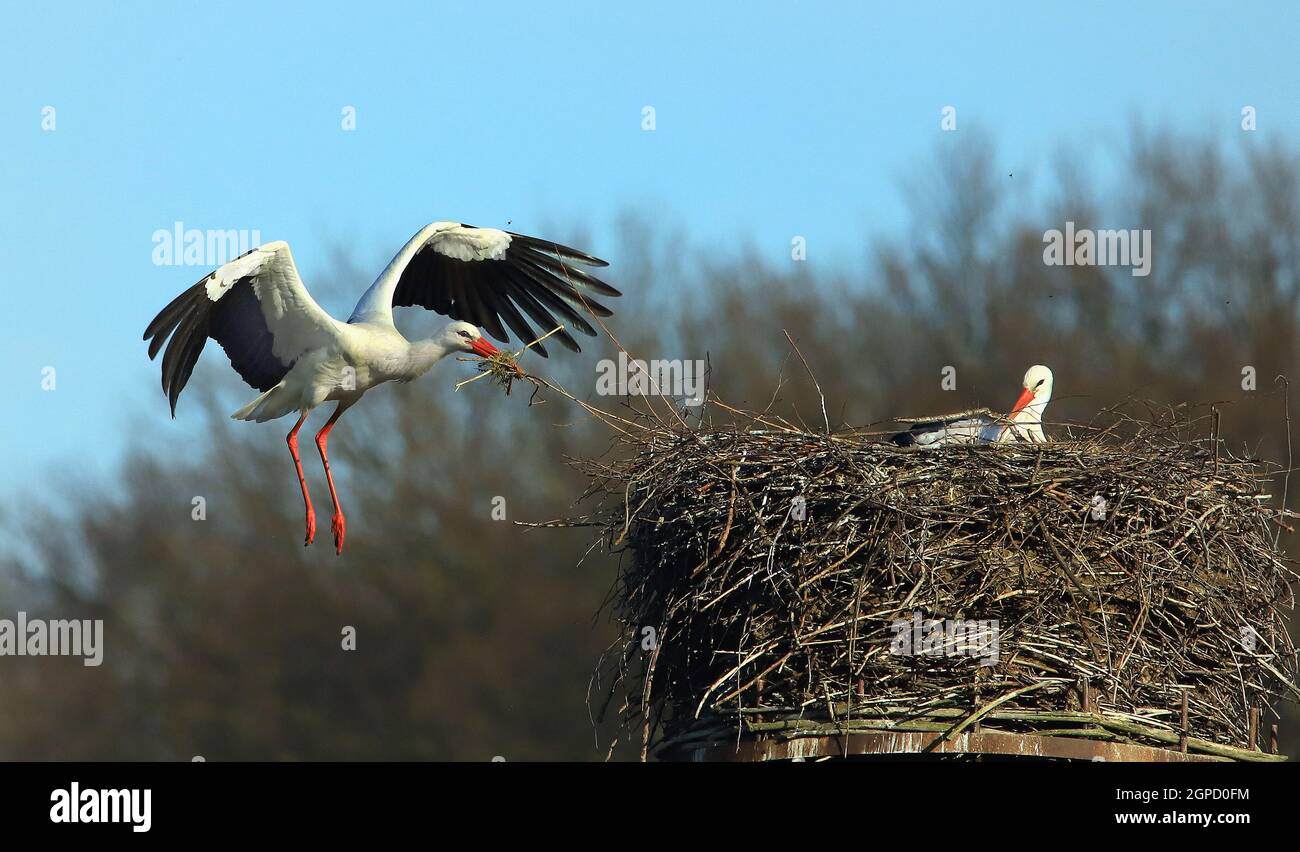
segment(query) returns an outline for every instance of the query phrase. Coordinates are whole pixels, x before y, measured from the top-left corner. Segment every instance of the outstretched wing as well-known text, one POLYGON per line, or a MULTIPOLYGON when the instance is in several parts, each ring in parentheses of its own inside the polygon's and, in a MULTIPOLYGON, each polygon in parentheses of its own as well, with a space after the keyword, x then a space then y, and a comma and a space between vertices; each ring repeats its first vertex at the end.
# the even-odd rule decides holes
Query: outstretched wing
MULTIPOLYGON (((583 314, 605 317, 613 312, 592 297, 622 295, 619 291, 574 265, 601 267, 607 262, 567 246, 497 229, 476 227, 454 222, 435 222, 422 229, 407 243, 362 298, 349 321, 392 320, 392 307, 417 305, 480 326, 502 343, 510 340, 509 331, 524 345, 560 325, 567 327, 553 336, 572 351, 581 351, 568 329, 573 328, 593 337, 597 333, 583 314)), ((543 344, 532 347, 545 357, 543 344)))
POLYGON ((339 323, 327 314, 310 295, 299 276, 287 243, 278 241, 255 248, 207 275, 167 305, 153 320, 144 332, 150 360, 166 345, 161 366, 162 385, 174 417, 177 402, 209 337, 219 343, 244 382, 263 392, 278 384, 302 354, 337 341, 339 323))

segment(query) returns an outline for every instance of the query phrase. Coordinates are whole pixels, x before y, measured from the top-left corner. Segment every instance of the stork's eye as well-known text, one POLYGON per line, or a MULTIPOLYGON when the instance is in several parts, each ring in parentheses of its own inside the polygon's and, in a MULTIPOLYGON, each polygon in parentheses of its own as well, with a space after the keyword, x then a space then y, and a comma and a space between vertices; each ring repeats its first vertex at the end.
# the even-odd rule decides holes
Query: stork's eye
POLYGON ((457 333, 464 338, 468 340, 472 339, 470 333, 464 330, 457 331, 457 333))
POLYGON ((1044 382, 1046 380, 1040 379, 1035 386, 1036 388, 1041 386, 1044 382))

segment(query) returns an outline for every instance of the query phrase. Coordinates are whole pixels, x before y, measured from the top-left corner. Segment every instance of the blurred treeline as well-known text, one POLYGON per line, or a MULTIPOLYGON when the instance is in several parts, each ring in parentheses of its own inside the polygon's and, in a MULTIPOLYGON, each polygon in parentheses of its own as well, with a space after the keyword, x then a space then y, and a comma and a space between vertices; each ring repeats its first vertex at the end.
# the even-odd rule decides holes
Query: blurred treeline
MULTIPOLYGON (((510 522, 570 515, 585 485, 564 460, 606 451, 610 434, 560 397, 529 408, 527 386, 507 397, 484 380, 452 392, 472 368, 449 360, 416 384, 380 388, 342 419, 330 442, 350 531, 342 559, 331 550, 327 491, 313 445, 303 441, 303 457, 321 525, 315 546, 302 548, 302 506, 283 438, 290 421, 258 427, 226 419, 251 394, 233 376, 212 344, 172 424, 160 395, 148 411, 117 414, 136 445, 112 482, 77 482, 76 473, 0 516, 0 617, 104 618, 105 664, 83 668, 79 659, 0 658, 0 759, 491 759, 601 759, 613 729, 589 721, 587 686, 598 654, 614 633, 599 610, 613 582, 613 558, 591 551, 584 530, 525 529, 510 522), (357 650, 341 650, 343 627, 356 628, 357 650), (195 496, 206 500, 206 521, 191 520, 195 496), (493 499, 504 497, 508 521, 493 520, 493 499)), ((812 250, 803 262, 716 246, 628 215, 613 246, 592 245, 579 230, 552 234, 615 261, 608 279, 625 291, 610 325, 635 356, 710 360, 712 390, 732 403, 766 408, 816 424, 821 416, 816 394, 781 332, 791 332, 825 392, 832 425, 865 425, 897 415, 1011 404, 1026 366, 1045 362, 1056 374, 1051 420, 1082 419, 1131 393, 1164 401, 1223 401, 1223 435, 1269 459, 1286 461, 1286 428, 1276 375, 1297 376, 1297 289, 1300 285, 1300 153, 1282 148, 1222 145, 1174 134, 1138 130, 1122 147, 1110 176, 1097 180, 1088 159, 1063 156, 1044 174, 1010 173, 989 140, 967 133, 920 159, 904 190, 912 215, 906 231, 862 243, 861 261, 831 268, 812 250), (1042 233, 1069 220, 1081 228, 1151 229, 1156 255, 1149 278, 1132 277, 1128 268, 1045 267, 1042 233), (956 367, 957 391, 940 390, 941 369, 956 367), (1258 391, 1242 391, 1242 369, 1255 367, 1258 391)), ((374 274, 343 253, 326 263, 303 259, 304 276, 327 309, 343 317, 374 274)), ((596 360, 616 352, 604 338, 530 366, 591 401, 596 360)), ((443 320, 410 308, 398 323, 413 337, 443 320)), ((1300 717, 1288 707, 1283 749, 1300 755, 1300 717)), ((140 305, 141 328, 158 305, 140 305)))

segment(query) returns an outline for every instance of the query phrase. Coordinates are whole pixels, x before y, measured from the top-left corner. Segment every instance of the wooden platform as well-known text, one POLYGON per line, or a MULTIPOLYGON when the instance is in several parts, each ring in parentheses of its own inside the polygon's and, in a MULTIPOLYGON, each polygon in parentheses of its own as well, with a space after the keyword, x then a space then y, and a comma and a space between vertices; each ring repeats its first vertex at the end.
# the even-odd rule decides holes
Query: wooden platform
POLYGON ((943 734, 930 732, 866 732, 838 735, 789 738, 750 736, 737 740, 696 743, 677 748, 667 748, 658 755, 661 760, 697 762, 754 762, 774 760, 887 757, 936 758, 950 756, 1113 762, 1222 762, 1230 759, 1209 755, 1184 753, 1176 750, 1074 737, 1058 737, 996 732, 964 733, 946 739, 943 734))

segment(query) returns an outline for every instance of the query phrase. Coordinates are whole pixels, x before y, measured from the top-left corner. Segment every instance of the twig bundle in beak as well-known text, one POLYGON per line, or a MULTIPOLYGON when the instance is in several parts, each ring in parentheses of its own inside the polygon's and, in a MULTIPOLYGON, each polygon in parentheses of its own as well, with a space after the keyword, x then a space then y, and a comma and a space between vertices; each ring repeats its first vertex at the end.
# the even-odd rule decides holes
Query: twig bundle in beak
POLYGON ((477 367, 480 375, 487 375, 497 384, 505 387, 508 396, 514 379, 527 378, 527 373, 518 366, 518 356, 514 353, 507 351, 500 351, 495 354, 478 362, 477 367))
POLYGON ((505 387, 507 396, 511 392, 513 380, 526 379, 537 385, 537 381, 518 365, 518 357, 529 348, 563 329, 563 325, 558 327, 528 344, 517 352, 497 351, 490 355, 477 360, 478 375, 457 383, 454 389, 459 390, 461 386, 478 380, 486 376, 491 377, 496 384, 505 387))

